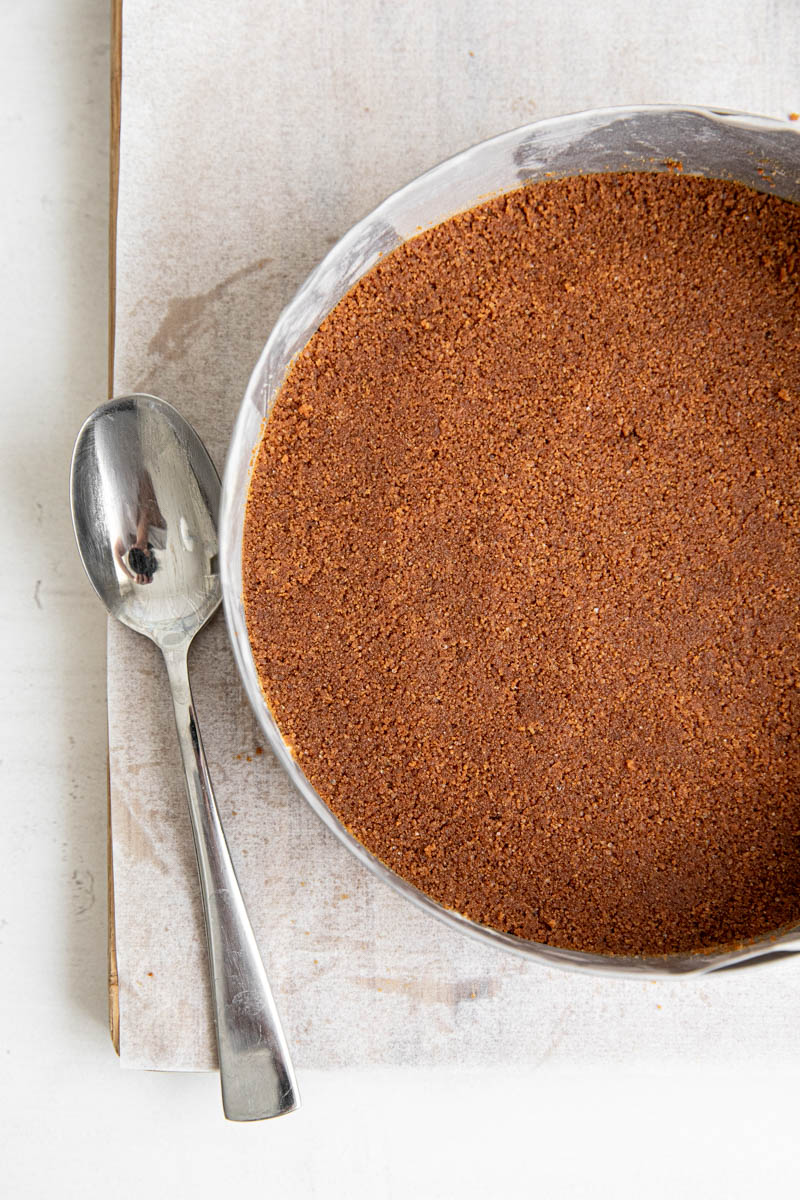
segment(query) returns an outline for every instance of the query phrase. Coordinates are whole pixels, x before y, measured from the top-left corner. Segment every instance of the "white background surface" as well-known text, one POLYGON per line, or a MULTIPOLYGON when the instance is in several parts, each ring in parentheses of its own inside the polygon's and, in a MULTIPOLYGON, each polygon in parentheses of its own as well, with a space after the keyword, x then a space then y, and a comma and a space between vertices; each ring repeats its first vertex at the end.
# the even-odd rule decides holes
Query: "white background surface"
MULTIPOLYGON (((99 0, 2 0, 0 19, 4 63, 0 89, 0 150, 3 167, 0 292, 4 378, 2 405, 3 568, 0 787, 4 817, 0 848, 0 1160, 4 1194, 15 1197, 215 1195, 248 1186, 272 1197, 672 1197, 796 1196, 796 1113, 800 1042, 766 1067, 741 1056, 693 1067, 645 1054, 636 1066, 609 1061, 521 1064, 513 1073, 403 1070, 303 1072, 303 1111, 274 1123, 238 1128, 222 1122, 215 1076, 120 1072, 106 1031, 105 762, 104 618, 77 564, 66 503, 69 454, 77 426, 106 390, 108 7, 99 0)), ((591 36, 594 21, 612 22, 618 49, 576 105, 678 99, 768 110, 778 116, 800 107, 800 78, 794 94, 779 94, 773 78, 753 78, 751 63, 730 58, 730 39, 752 26, 752 45, 760 47, 800 14, 795 0, 663 6, 664 70, 645 97, 626 90, 625 60, 651 32, 636 1, 592 5, 572 4, 576 36, 591 36), (691 77, 691 91, 673 89, 691 77)))

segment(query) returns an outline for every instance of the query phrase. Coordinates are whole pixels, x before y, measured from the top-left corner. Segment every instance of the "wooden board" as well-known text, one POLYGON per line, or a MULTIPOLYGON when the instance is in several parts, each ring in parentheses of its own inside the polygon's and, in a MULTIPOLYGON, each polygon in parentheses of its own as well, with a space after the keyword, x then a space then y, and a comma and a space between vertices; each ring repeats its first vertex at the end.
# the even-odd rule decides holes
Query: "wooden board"
MULTIPOLYGON (((122 0, 111 0, 110 95, 109 257, 108 370, 108 395, 113 396, 114 386, 115 305, 116 287, 116 241, 119 174, 121 77, 122 0)), ((111 824, 110 769, 107 769, 108 830, 107 839, 108 911, 108 965, 109 1029, 112 1042, 118 1056, 120 1047, 119 1012, 119 992, 114 911, 114 879, 111 824)))
MULTIPOLYGON (((347 0, 325 21, 317 6, 269 0, 194 0, 191 19, 170 0, 123 0, 125 163, 120 162, 113 390, 151 390, 177 403, 221 463, 248 376, 279 309, 338 236, 394 188, 460 148, 530 118, 610 103, 621 67, 628 97, 659 99, 689 93, 755 111, 780 111, 800 50, 800 29, 766 0, 751 0, 752 20, 770 32, 757 46, 755 69, 741 73, 755 51, 744 25, 727 25, 722 56, 712 23, 697 26, 676 65, 668 43, 679 24, 652 32, 648 6, 628 5, 612 19, 561 20, 560 6, 541 0, 514 6, 511 38, 505 1, 438 0, 416 8, 412 30, 399 7, 347 0), (387 78, 386 46, 406 86, 387 78), (342 72, 359 86, 342 88, 342 72)), ((212 773, 250 913, 298 1066, 505 1067, 546 1062, 548 1071, 609 1061, 638 1067, 659 1054, 690 1064, 793 1057, 797 981, 792 970, 719 975, 695 987, 597 979, 542 970, 479 946, 431 921, 365 871, 292 791, 287 776, 267 752, 242 692, 222 621, 205 630, 191 666, 212 773)), ((119 986, 120 1062, 130 1070, 208 1070, 215 1060, 201 904, 168 692, 156 647, 111 621, 108 670, 115 938, 119 986)), ((112 1033, 116 1004, 111 952, 112 1033)))

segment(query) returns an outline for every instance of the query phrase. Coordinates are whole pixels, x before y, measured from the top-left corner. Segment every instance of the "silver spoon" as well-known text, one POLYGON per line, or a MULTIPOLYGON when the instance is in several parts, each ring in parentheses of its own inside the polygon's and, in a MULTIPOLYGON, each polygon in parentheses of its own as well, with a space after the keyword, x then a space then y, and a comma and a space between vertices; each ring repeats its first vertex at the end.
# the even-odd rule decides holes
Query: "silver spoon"
POLYGON ((104 403, 87 419, 77 438, 71 467, 71 502, 73 523, 81 559, 95 590, 113 616, 156 643, 165 657, 182 756, 205 915, 224 1112, 231 1121, 250 1121, 276 1116, 299 1107, 299 1096, 285 1038, 236 877, 213 794, 190 690, 187 657, 191 640, 219 606, 221 595, 216 524, 220 492, 219 476, 198 435, 173 407, 150 395, 131 395, 104 403))

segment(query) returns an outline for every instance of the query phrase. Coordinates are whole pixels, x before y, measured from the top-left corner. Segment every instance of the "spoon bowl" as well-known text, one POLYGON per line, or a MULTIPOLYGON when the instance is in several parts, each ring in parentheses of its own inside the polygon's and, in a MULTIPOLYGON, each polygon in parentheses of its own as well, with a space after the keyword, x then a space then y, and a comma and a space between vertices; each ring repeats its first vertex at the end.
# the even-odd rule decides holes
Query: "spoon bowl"
POLYGON ((190 641, 219 605, 222 596, 218 569, 217 524, 221 485, 215 468, 199 436, 171 405, 149 395, 134 395, 109 401, 90 416, 79 434, 73 455, 71 496, 73 521, 82 562, 99 597, 113 616, 165 649, 190 641))

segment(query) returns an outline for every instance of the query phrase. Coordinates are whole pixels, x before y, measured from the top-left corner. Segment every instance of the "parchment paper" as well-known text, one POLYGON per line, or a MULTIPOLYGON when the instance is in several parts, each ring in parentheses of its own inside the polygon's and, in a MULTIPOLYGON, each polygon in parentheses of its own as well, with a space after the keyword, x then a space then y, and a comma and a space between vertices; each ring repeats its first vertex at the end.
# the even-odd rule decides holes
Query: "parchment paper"
MULTIPOLYGON (((669 101, 708 102, 784 116, 800 104, 794 68, 800 59, 800 25, 792 3, 625 2, 598 5, 532 0, 394 0, 225 0, 124 0, 115 392, 151 391, 173 402, 195 423, 220 468, 239 400, 277 312, 332 243, 385 195, 436 162, 471 143, 534 118, 605 104, 669 101)), ((412 909, 358 866, 292 791, 266 749, 239 687, 221 616, 198 638, 192 655, 195 696, 219 804, 246 899, 298 1065, 454 1063, 469 1065, 666 1058, 799 1058, 800 960, 675 984, 582 977, 548 970, 473 944, 412 909)), ((112 622, 108 632, 108 687, 114 889, 120 998, 121 1063, 133 1068, 206 1069, 215 1065, 199 893, 166 679, 156 650, 145 640, 112 622)))

